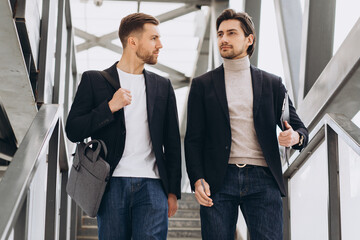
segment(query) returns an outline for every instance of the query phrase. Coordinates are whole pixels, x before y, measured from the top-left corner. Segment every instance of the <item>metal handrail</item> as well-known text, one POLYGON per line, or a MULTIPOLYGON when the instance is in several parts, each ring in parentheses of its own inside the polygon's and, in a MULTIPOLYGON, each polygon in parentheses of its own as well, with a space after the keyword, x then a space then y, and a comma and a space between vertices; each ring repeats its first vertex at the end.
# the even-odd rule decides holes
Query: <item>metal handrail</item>
POLYGON ((47 143, 52 135, 55 128, 59 122, 60 116, 59 105, 43 105, 37 114, 30 127, 13 158, 12 162, 6 172, 0 184, 0 240, 7 239, 7 238, 15 224, 18 217, 27 194, 27 191, 37 168, 39 161, 39 157, 47 143))
POLYGON ((356 125, 348 118, 344 114, 328 113, 322 119, 311 132, 309 138, 309 144, 302 152, 293 154, 290 160, 291 163, 290 166, 283 170, 284 174, 284 177, 289 177, 303 164, 319 145, 320 142, 324 141, 325 137, 325 126, 328 125, 332 130, 336 132, 339 137, 359 155, 360 155, 360 128, 356 125))

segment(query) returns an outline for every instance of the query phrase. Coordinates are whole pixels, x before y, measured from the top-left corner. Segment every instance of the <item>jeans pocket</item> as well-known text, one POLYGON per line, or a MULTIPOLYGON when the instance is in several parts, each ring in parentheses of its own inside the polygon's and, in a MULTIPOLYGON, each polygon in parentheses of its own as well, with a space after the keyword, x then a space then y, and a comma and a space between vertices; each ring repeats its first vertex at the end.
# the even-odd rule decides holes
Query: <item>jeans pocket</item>
POLYGON ((267 167, 259 167, 260 170, 265 177, 272 178, 273 176, 269 168, 267 167))

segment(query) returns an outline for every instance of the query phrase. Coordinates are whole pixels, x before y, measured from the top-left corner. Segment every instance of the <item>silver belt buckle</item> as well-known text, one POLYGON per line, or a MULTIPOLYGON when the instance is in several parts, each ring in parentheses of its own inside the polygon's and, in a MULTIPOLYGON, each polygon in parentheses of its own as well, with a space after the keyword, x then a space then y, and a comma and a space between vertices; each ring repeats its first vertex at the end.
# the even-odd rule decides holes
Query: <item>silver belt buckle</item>
POLYGON ((237 164, 235 165, 239 168, 244 168, 247 164, 237 164))

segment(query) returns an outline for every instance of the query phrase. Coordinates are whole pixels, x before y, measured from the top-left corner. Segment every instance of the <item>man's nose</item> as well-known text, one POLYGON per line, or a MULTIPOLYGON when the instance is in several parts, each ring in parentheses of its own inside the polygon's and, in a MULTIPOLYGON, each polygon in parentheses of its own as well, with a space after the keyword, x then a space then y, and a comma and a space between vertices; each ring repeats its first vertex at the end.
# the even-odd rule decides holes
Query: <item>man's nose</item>
POLYGON ((222 35, 222 38, 220 40, 221 44, 227 44, 228 42, 228 40, 225 34, 223 37, 222 35))
POLYGON ((163 46, 160 40, 158 40, 157 49, 159 49, 163 48, 163 46))

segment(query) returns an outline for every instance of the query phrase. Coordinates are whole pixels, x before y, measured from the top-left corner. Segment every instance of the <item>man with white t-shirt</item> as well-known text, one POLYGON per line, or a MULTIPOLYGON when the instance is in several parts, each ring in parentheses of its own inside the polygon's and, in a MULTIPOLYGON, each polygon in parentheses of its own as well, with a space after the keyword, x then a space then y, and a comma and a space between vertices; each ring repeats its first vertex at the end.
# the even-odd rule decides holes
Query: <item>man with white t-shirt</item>
POLYGON ((119 85, 115 90, 99 71, 88 71, 84 72, 68 117, 66 127, 67 136, 72 142, 77 142, 89 137, 102 140, 107 144, 108 154, 106 160, 110 165, 112 175, 104 195, 97 215, 99 239, 166 239, 168 223, 168 218, 174 215, 177 210, 177 201, 180 197, 181 165, 181 153, 179 129, 175 96, 174 91, 169 80, 144 69, 144 64, 156 64, 159 51, 162 47, 160 36, 157 26, 159 23, 157 19, 149 15, 141 13, 133 13, 122 19, 119 29, 119 34, 124 50, 120 61, 104 71, 109 76, 119 85))

